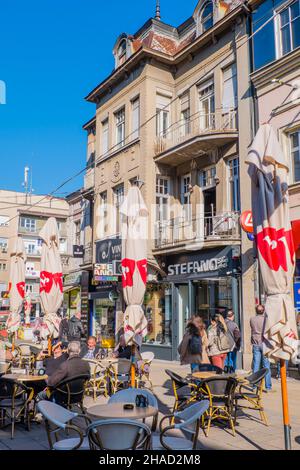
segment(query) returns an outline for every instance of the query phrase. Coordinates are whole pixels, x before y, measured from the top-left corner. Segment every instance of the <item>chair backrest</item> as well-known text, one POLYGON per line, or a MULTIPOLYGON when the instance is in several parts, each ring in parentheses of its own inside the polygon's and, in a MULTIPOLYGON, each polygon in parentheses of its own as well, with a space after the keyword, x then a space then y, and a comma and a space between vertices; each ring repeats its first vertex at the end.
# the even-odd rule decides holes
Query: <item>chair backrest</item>
POLYGON ((154 407, 158 409, 158 404, 157 400, 155 396, 151 391, 145 389, 129 388, 131 389, 127 389, 121 390, 117 392, 109 398, 108 403, 108 404, 115 403, 135 403, 136 397, 138 395, 143 395, 147 397, 149 405, 154 407))
POLYGON ((78 414, 68 410, 65 408, 57 404, 50 401, 43 400, 37 403, 37 407, 39 411, 43 416, 46 419, 50 422, 54 424, 64 430, 66 424, 71 420, 75 418, 78 414))
POLYGON ((167 375, 171 378, 172 382, 175 384, 176 388, 180 388, 188 385, 188 382, 182 377, 170 370, 166 369, 165 371, 167 375))
POLYGON ((1 362, 0 365, 0 374, 5 374, 9 368, 10 367, 10 363, 8 362, 1 362))
POLYGON ((20 349, 22 356, 31 356, 31 345, 29 344, 24 343, 20 343, 18 346, 19 350, 20 349))
POLYGON ((256 372, 251 374, 248 376, 246 378, 251 385, 255 385, 258 386, 262 380, 263 380, 266 375, 268 371, 266 368, 262 368, 256 372))
POLYGON ((94 376, 95 372, 97 372, 98 366, 98 364, 100 368, 99 362, 97 360, 93 359, 89 359, 83 358, 84 361, 89 363, 91 376, 94 376))
POLYGON ((219 367, 211 364, 198 364, 199 371, 203 372, 210 371, 216 372, 216 374, 222 374, 223 371, 224 370, 219 367))
POLYGON ((219 376, 221 377, 213 377, 203 380, 201 386, 202 390, 208 389, 209 394, 213 397, 227 397, 231 398, 237 385, 237 380, 232 377, 225 377, 219 376))
POLYGON ((89 440, 91 450, 130 450, 138 448, 146 448, 149 438, 150 440, 151 432, 148 426, 140 422, 131 420, 119 419, 109 419, 103 420, 96 421, 89 425, 87 429, 87 433, 89 440))
POLYGON ((55 401, 57 403, 61 405, 66 405, 68 406, 72 404, 78 403, 82 403, 84 395, 85 390, 85 386, 90 377, 87 375, 80 375, 68 379, 63 381, 53 388, 51 396, 55 401))
POLYGON ((0 396, 1 398, 5 398, 10 397, 13 401, 14 399, 23 397, 25 402, 26 398, 25 397, 29 390, 25 385, 20 382, 17 382, 16 380, 8 378, 2 378, 4 377, 0 378, 0 396))
POLYGON ((129 374, 130 372, 131 365, 131 361, 127 359, 121 358, 117 361, 117 363, 113 365, 115 367, 115 371, 116 369, 118 375, 129 374))
POLYGON ((175 428, 180 429, 189 433, 190 434, 195 434, 197 427, 197 422, 209 407, 209 400, 203 400, 196 403, 186 408, 182 411, 174 413, 175 418, 181 422, 175 424, 175 428))
POLYGON ((153 352, 149 351, 146 351, 141 353, 141 359, 146 362, 151 363, 153 360, 155 356, 153 352))

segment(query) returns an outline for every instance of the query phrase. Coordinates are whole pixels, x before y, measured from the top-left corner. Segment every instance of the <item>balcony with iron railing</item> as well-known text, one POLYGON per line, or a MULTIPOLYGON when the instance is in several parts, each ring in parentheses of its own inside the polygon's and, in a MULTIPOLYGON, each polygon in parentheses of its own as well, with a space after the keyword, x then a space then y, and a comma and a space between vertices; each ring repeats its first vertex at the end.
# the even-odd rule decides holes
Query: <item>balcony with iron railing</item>
POLYGON ((234 141, 238 138, 237 121, 237 110, 227 111, 221 110, 216 112, 207 114, 200 112, 193 114, 188 120, 182 119, 170 126, 156 138, 154 145, 155 161, 175 166, 188 160, 194 158, 215 148, 223 146, 234 141))
POLYGON ((178 247, 184 245, 203 243, 209 244, 213 246, 220 243, 224 244, 227 241, 231 243, 240 241, 240 236, 239 213, 235 212, 225 212, 217 215, 205 216, 200 216, 192 218, 179 217, 172 219, 155 223, 155 241, 154 248, 157 250, 178 247))

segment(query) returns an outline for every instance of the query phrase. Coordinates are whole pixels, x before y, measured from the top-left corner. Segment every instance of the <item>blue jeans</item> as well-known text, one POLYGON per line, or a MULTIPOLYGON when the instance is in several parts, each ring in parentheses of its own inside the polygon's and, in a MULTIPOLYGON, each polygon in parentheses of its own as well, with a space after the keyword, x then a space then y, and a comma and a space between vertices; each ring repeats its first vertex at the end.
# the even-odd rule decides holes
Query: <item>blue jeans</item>
MULTIPOLYGON (((280 375, 280 361, 278 361, 277 364, 277 376, 279 379, 280 375)), ((289 362, 288 360, 284 361, 286 362, 286 374, 288 377, 288 368, 289 362)))
POLYGON ((199 370, 199 364, 197 363, 192 363, 191 365, 190 363, 191 369, 191 373, 198 372, 199 370))
POLYGON ((228 353, 225 361, 224 368, 227 368, 227 371, 230 372, 235 372, 236 370, 237 355, 237 351, 235 348, 234 350, 228 353))
POLYGON ((262 368, 266 368, 268 371, 265 377, 265 387, 267 390, 271 390, 272 388, 271 376, 270 363, 268 359, 263 355, 262 345, 253 345, 253 372, 256 372, 262 368))

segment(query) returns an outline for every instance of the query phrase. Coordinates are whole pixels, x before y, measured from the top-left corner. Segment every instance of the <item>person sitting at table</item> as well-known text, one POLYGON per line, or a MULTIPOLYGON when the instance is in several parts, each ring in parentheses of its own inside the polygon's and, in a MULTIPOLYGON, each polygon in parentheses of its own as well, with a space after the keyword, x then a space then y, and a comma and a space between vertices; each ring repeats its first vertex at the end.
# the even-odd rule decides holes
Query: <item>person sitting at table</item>
POLYGON ((44 362, 45 372, 46 376, 51 376, 54 372, 62 363, 68 359, 68 355, 66 351, 62 349, 62 342, 58 340, 53 340, 52 345, 52 352, 53 356, 46 358, 44 362))
POLYGON ((130 345, 126 345, 124 333, 120 337, 119 342, 115 349, 113 353, 113 357, 117 358, 121 358, 130 359, 131 357, 131 347, 130 345))
POLYGON ((84 344, 81 348, 80 357, 86 359, 94 359, 98 358, 98 355, 100 351, 99 345, 97 345, 97 341, 95 336, 89 336, 87 342, 87 344, 84 344))
POLYGON ((84 361, 80 356, 80 343, 77 341, 71 341, 68 346, 68 359, 62 362, 60 365, 46 381, 48 386, 52 387, 56 387, 59 383, 65 380, 70 379, 76 376, 82 375, 86 375, 90 377, 90 367, 87 361, 84 361))

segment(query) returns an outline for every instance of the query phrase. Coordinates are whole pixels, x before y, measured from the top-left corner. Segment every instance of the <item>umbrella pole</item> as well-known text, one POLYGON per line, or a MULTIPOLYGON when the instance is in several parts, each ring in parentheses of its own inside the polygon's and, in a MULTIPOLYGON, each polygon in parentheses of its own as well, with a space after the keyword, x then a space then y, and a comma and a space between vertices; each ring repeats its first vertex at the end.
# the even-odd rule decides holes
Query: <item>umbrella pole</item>
POLYGON ((51 356, 51 351, 52 353, 51 349, 52 351, 51 344, 51 337, 48 337, 48 355, 51 356))
POLYGON ((16 333, 15 331, 12 335, 12 353, 15 349, 15 339, 16 333))
POLYGON ((133 343, 131 346, 131 387, 134 388, 135 388, 135 346, 133 343))
POLYGON ((280 360, 280 364, 281 386, 282 403, 283 413, 284 434, 285 444, 285 450, 291 450, 291 428, 289 419, 288 400, 287 388, 286 373, 286 364, 285 360, 281 359, 280 360))

